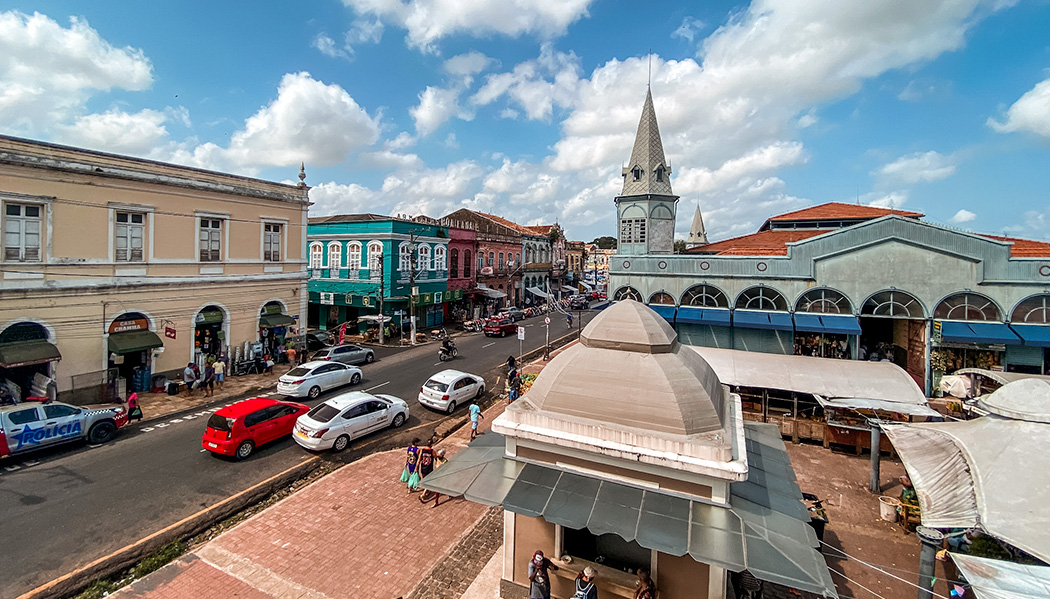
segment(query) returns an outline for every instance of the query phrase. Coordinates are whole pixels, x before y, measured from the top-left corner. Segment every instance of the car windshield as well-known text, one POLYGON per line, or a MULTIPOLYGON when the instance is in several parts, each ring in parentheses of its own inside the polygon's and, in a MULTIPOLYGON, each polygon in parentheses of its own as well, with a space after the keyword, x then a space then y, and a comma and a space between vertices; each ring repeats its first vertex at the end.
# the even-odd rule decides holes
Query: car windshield
POLYGON ((338 409, 326 404, 319 404, 309 411, 308 416, 312 419, 318 422, 328 422, 339 413, 338 409))
POLYGON ((234 420, 217 414, 212 414, 207 424, 207 427, 220 431, 230 431, 234 420))
POLYGON ((428 380, 424 387, 443 393, 448 390, 448 385, 435 380, 428 380))
POLYGON ((311 369, 302 367, 297 367, 287 372, 285 376, 295 377, 299 377, 308 375, 311 371, 311 369))

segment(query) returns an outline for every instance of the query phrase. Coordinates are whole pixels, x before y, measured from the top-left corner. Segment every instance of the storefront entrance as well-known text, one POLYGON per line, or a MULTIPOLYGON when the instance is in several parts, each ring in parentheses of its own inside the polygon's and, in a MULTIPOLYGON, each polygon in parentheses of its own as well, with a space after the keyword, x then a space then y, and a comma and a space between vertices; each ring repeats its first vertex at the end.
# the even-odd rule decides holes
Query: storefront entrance
POLYGON ((29 322, 15 323, 0 333, 0 405, 15 401, 21 401, 30 396, 47 397, 54 397, 55 392, 53 364, 62 358, 58 350, 50 340, 48 330, 40 324, 29 322))
POLYGON ((927 325, 925 309, 913 295, 897 290, 887 290, 872 295, 863 303, 860 323, 862 328, 857 357, 862 360, 888 360, 905 369, 922 389, 926 389, 926 363, 927 325))
POLYGON ((125 398, 129 392, 145 392, 151 390, 152 362, 152 354, 155 349, 163 347, 163 342, 157 334, 150 330, 148 317, 140 313, 130 312, 120 316, 111 323, 108 330, 109 369, 116 372, 116 376, 110 378, 110 383, 115 386, 113 392, 115 396, 125 398))
POLYGON ((259 321, 259 337, 262 344, 264 354, 277 355, 275 349, 284 343, 290 327, 294 327, 296 323, 295 319, 285 314, 283 305, 279 302, 274 301, 266 304, 261 310, 259 321))
POLYGON ((195 358, 199 359, 210 355, 217 356, 224 352, 225 344, 225 337, 224 326, 225 312, 217 306, 212 305, 204 308, 195 315, 194 346, 195 358))

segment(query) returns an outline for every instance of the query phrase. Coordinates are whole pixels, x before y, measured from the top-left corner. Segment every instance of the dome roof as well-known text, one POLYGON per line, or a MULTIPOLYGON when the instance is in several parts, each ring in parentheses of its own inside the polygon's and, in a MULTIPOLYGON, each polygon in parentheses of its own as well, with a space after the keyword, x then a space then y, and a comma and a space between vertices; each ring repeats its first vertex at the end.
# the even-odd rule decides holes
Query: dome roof
POLYGON ((1022 379, 1005 385, 980 401, 981 407, 994 414, 1010 419, 1042 423, 1050 423, 1050 382, 1042 379, 1022 379))
POLYGON ((724 431, 726 393, 713 370, 699 354, 681 346, 674 331, 665 320, 648 307, 634 301, 618 301, 598 315, 584 330, 580 343, 559 354, 545 367, 525 398, 540 411, 585 419, 632 429, 640 433, 658 433, 676 435, 691 435, 724 431))

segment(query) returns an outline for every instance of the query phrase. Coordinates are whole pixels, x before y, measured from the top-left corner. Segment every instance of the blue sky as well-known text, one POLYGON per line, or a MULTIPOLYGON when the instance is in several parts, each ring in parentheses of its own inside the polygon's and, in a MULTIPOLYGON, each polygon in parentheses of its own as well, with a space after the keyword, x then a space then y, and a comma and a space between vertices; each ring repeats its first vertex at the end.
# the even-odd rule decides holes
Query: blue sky
POLYGON ((651 58, 654 101, 679 203, 678 234, 683 239, 699 202, 712 240, 753 232, 768 216, 828 201, 858 202, 925 212, 929 221, 981 232, 1050 240, 1050 1, 925 0, 698 2, 648 2, 604 0, 401 0, 201 2, 189 0, 177 3, 36 1, 0 3, 0 133, 290 182, 304 161, 315 215, 355 212, 441 216, 464 206, 493 213, 527 224, 560 222, 574 240, 615 234, 613 207, 644 99, 651 58))

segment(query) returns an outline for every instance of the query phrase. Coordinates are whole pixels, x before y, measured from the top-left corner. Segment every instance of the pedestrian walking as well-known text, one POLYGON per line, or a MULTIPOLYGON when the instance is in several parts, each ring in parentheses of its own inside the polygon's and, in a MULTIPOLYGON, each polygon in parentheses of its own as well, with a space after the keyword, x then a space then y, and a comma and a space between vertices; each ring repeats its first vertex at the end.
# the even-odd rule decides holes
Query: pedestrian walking
POLYGON ((215 383, 219 390, 223 388, 226 370, 226 364, 221 357, 214 362, 213 366, 215 375, 215 383))
POLYGON ((650 576, 649 570, 645 568, 640 568, 636 571, 638 578, 638 587, 635 592, 634 599, 656 599, 656 588, 650 576))
POLYGON ((534 555, 528 566, 528 577, 530 581, 530 592, 529 599, 550 599, 551 588, 549 574, 549 569, 558 570, 559 568, 543 555, 543 551, 537 550, 534 555))
POLYGON ((209 397, 213 395, 213 389, 215 370, 212 363, 206 363, 201 384, 204 390, 205 397, 209 397))
MULTIPOLYGON (((434 470, 438 469, 441 466, 447 461, 446 454, 444 449, 440 449, 435 452, 434 466, 434 470)), ((430 498, 427 491, 425 491, 419 496, 421 503, 427 503, 430 498)), ((428 492, 433 494, 434 503, 431 508, 437 507, 441 494, 434 492, 428 492)))
POLYGON ((572 327, 573 321, 573 317, 571 313, 567 312, 566 315, 567 328, 571 329, 572 327))
POLYGON ((435 452, 433 448, 433 439, 427 442, 426 446, 419 449, 418 469, 421 480, 426 478, 434 469, 434 462, 435 452))
POLYGON ((141 421, 143 417, 143 413, 139 405, 137 393, 132 392, 128 398, 128 423, 132 420, 137 420, 141 421))
POLYGON ((513 355, 509 356, 507 361, 508 371, 508 376, 516 370, 516 360, 513 355))
POLYGON ((596 577, 596 572, 592 567, 587 566, 578 574, 575 580, 575 592, 571 599, 598 599, 598 594, 594 581, 596 577))
POLYGON ((271 356, 268 354, 263 357, 264 363, 264 373, 268 375, 272 375, 274 371, 274 362, 271 356))
POLYGON ((188 393, 191 397, 194 393, 194 389, 197 382, 198 378, 194 370, 195 365, 193 363, 189 363, 183 372, 183 378, 186 384, 188 393))
POLYGON ((291 368, 294 368, 297 364, 296 359, 297 355, 297 351, 293 345, 289 344, 286 349, 287 360, 291 368))
POLYGON ((477 439, 478 431, 479 419, 484 419, 484 417, 481 413, 481 409, 476 402, 471 404, 468 410, 469 416, 471 423, 471 440, 477 439))
POLYGON ((512 375, 508 384, 509 388, 508 397, 508 404, 519 398, 522 384, 521 379, 516 370, 512 375))
POLYGON ((401 478, 401 482, 407 483, 408 492, 416 491, 420 477, 417 469, 419 452, 418 444, 420 439, 413 439, 406 451, 406 463, 401 478))

